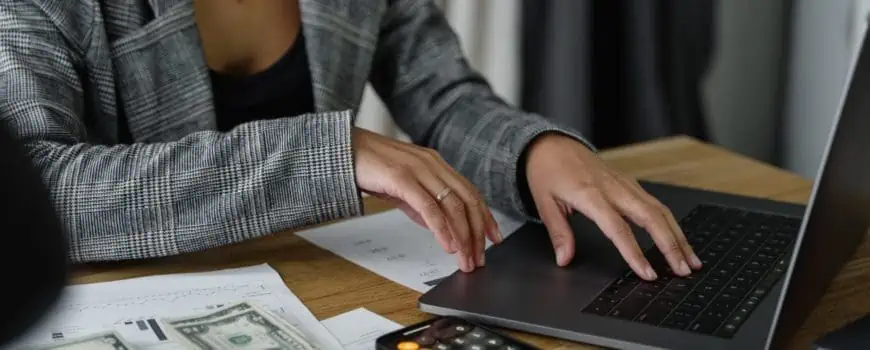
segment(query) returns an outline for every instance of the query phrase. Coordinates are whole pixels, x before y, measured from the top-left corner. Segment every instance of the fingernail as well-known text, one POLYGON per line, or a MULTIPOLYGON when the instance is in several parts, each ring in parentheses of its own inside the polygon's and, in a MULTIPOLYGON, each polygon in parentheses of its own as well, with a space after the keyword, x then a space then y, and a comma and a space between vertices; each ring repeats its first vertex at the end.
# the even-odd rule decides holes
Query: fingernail
POLYGON ((690 274, 691 272, 691 271, 687 264, 684 260, 681 260, 679 266, 680 272, 683 274, 690 274))
POLYGON ((647 266, 646 269, 646 273, 649 279, 653 279, 651 280, 657 279, 657 275, 653 268, 649 266, 647 266))
POLYGON ((693 265, 697 267, 701 267, 702 265, 702 263, 698 257, 693 253, 692 253, 690 257, 691 260, 693 265))
POLYGON ((500 243, 503 242, 504 238, 504 237, 501 231, 497 228, 495 230, 495 234, 497 238, 498 242, 496 243, 500 243))
POLYGON ((478 258, 478 262, 477 266, 480 267, 484 266, 485 262, 485 253, 480 253, 480 254, 478 258))
POLYGON ((470 266, 468 257, 461 253, 459 254, 462 254, 459 259, 459 261, 460 269, 464 272, 469 272, 470 270, 471 264, 470 266))
POLYGON ((473 270, 474 269, 476 264, 475 265, 474 258, 471 256, 467 256, 467 263, 469 267, 469 270, 473 270))
POLYGON ((556 256, 557 264, 560 265, 562 264, 566 257, 566 251, 564 247, 561 246, 556 249, 556 256))

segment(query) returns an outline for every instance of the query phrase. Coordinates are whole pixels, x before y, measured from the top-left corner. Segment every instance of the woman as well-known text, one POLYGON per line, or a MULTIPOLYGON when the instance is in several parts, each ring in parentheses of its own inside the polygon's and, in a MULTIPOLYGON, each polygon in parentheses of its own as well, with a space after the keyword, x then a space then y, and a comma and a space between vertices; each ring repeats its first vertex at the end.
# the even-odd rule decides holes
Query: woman
POLYGON ((362 214, 360 191, 392 199, 420 224, 430 229, 445 250, 455 254, 463 272, 483 265, 484 236, 499 243, 499 233, 487 205, 521 218, 540 218, 549 229, 559 266, 567 264, 574 255, 574 240, 565 215, 575 209, 596 221, 639 275, 652 280, 656 275, 644 257, 622 215, 650 230, 674 271, 682 276, 701 266, 669 211, 640 188, 635 181, 602 164, 578 134, 504 104, 466 63, 456 37, 432 1, 285 0, 9 0, 0 5, 0 115, 24 142, 43 176, 68 233, 72 260, 83 261, 149 258, 201 250, 283 230, 362 214), (415 145, 403 143, 353 127, 354 114, 367 81, 372 84, 415 145))

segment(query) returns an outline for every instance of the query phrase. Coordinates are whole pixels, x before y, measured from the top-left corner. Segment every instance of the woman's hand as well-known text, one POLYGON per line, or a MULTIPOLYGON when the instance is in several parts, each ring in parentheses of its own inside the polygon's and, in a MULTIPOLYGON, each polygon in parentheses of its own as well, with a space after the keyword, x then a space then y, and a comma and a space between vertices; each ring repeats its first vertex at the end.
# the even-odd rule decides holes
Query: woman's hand
POLYGON ((567 221, 567 215, 575 209, 593 221, 613 243, 637 275, 649 280, 657 279, 657 275, 643 254, 625 217, 647 230, 669 263, 672 270, 679 275, 689 275, 692 269, 701 269, 701 264, 669 209, 645 191, 636 180, 609 167, 584 145, 571 138, 556 134, 540 136, 529 148, 526 172, 530 189, 540 216, 548 230, 556 252, 557 264, 566 266, 573 257, 575 250, 574 234, 567 221))
POLYGON ((372 195, 390 200, 400 208, 414 221, 433 232, 437 241, 445 251, 456 256, 461 270, 467 272, 484 265, 485 236, 495 243, 501 243, 501 235, 487 205, 473 185, 449 166, 436 151, 388 138, 360 128, 355 128, 352 135, 357 186, 362 190, 372 195))

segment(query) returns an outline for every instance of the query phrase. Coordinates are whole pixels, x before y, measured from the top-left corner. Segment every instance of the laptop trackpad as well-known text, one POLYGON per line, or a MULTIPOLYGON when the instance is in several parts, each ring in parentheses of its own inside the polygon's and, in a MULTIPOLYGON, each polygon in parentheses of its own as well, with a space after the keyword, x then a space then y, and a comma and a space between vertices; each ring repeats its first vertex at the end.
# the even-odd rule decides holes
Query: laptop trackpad
MULTIPOLYGON (((502 244, 488 251, 486 267, 469 274, 458 273, 437 293, 452 300, 453 307, 475 313, 490 314, 495 311, 488 307, 498 307, 504 316, 522 318, 530 322, 529 315, 549 315, 556 318, 566 317, 565 322, 573 318, 565 310, 580 310, 611 282, 628 270, 628 266, 611 242, 591 221, 577 215, 570 220, 575 232, 576 252, 571 264, 565 267, 556 266, 554 250, 544 225, 530 224, 525 225, 502 244), (529 302, 517 304, 521 299, 529 302)), ((651 246, 651 239, 641 230, 635 230, 643 250, 651 246)), ((440 296, 428 295, 436 300, 440 296)))

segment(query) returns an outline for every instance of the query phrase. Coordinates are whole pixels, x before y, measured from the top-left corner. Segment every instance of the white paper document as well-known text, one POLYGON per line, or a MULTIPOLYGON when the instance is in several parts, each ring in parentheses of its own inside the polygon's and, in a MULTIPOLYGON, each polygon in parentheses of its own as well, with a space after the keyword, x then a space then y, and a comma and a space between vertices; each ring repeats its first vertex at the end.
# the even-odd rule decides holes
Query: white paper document
POLYGON ((322 321, 322 323, 330 332, 334 336, 339 340, 345 350, 367 350, 374 349, 377 338, 385 334, 401 329, 403 326, 384 317, 374 313, 364 308, 360 308, 322 321))
MULTIPOLYGON (((401 211, 396 209, 382 213, 344 221, 296 233, 301 237, 352 262, 391 280, 420 292, 428 291, 441 280, 456 271, 458 267, 455 257, 443 251, 431 232, 415 223, 401 211)), ((493 211, 494 216, 505 238, 521 226, 521 222, 511 219, 500 213, 493 211)), ((487 248, 492 244, 487 239, 487 248)))
POLYGON ((66 288, 60 301, 41 324, 36 326, 21 342, 9 349, 38 345, 75 338, 102 331, 114 329, 136 349, 178 349, 169 339, 159 321, 163 318, 180 317, 218 308, 230 303, 244 301, 254 302, 287 321, 301 331, 308 340, 322 349, 341 349, 340 343, 314 316, 286 286, 278 273, 266 264, 256 266, 201 273, 163 275, 100 283, 70 286, 66 288))

